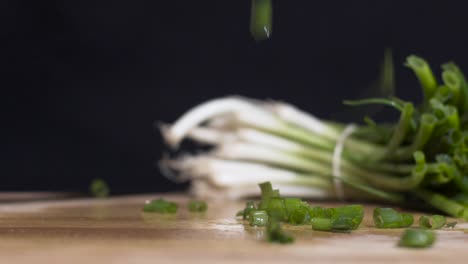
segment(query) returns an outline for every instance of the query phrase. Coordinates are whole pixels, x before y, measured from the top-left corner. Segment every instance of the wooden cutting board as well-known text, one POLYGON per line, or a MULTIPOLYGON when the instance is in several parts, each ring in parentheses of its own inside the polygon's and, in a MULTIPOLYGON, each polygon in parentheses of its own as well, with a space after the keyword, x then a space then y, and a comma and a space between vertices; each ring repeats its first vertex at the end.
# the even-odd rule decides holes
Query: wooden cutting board
MULTIPOLYGON (((397 248, 396 244, 403 229, 379 230, 372 228, 371 213, 375 205, 366 205, 366 216, 361 228, 351 233, 333 233, 313 231, 309 226, 297 227, 285 226, 286 230, 296 236, 296 243, 289 245, 270 244, 263 241, 263 229, 250 227, 234 217, 235 213, 244 206, 244 202, 208 201, 209 209, 205 214, 189 213, 185 206, 189 198, 180 194, 166 194, 119 197, 107 199, 74 199, 70 200, 6 203, 0 204, 0 263, 61 263, 240 263, 287 263, 291 262, 310 263, 466 263, 468 259, 468 224, 462 222, 453 230, 437 230, 437 242, 432 248, 420 250, 397 248), (161 197, 179 202, 180 207, 177 215, 165 215, 142 213, 141 208, 145 201, 161 197)), ((327 204, 318 202, 314 204, 325 206, 335 206, 339 204, 327 204)))

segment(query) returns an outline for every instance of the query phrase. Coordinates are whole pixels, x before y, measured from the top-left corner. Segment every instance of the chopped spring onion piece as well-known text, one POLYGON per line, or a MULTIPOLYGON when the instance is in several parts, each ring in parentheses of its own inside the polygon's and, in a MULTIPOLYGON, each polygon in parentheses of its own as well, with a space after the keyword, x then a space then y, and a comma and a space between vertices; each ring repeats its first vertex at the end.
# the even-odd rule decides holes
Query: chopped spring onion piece
POLYGON ((267 200, 274 197, 279 197, 279 190, 274 190, 272 187, 272 186, 271 182, 263 182, 265 183, 260 183, 259 186, 261 190, 261 194, 262 200, 267 200))
POLYGON ((270 219, 267 226, 267 240, 270 242, 284 244, 290 243, 294 242, 294 237, 291 236, 287 234, 282 230, 281 225, 277 220, 273 218, 274 219, 270 219))
POLYGON ((427 216, 421 216, 419 220, 419 226, 426 229, 439 229, 443 227, 446 223, 446 217, 441 215, 432 215, 431 217, 427 216))
POLYGON ((97 178, 92 181, 89 188, 90 193, 95 197, 102 198, 108 197, 110 193, 110 190, 108 185, 103 179, 97 178))
POLYGON ((446 224, 445 227, 450 228, 454 228, 457 224, 457 222, 450 222, 446 224))
POLYGON ((401 227, 401 225, 402 221, 403 221, 400 213, 391 208, 376 208, 373 213, 373 217, 374 223, 377 228, 397 228, 401 227))
POLYGON ((398 245, 401 247, 416 248, 424 248, 432 246, 436 238, 436 236, 434 232, 430 230, 418 229, 407 229, 402 235, 398 245))
POLYGON ((267 212, 263 210, 258 210, 256 211, 251 211, 249 214, 249 222, 250 226, 255 226, 262 227, 267 225, 269 217, 267 212))
POLYGON ((287 213, 289 214, 298 209, 302 207, 307 206, 301 199, 297 198, 285 198, 283 199, 285 208, 287 213))
MULTIPOLYGON (((260 183, 259 186, 261 190, 261 197, 262 199, 258 206, 258 208, 263 210, 266 209, 270 209, 270 200, 274 198, 279 198, 272 202, 271 209, 276 208, 278 208, 276 210, 286 211, 285 210, 283 201, 284 200, 278 197, 280 197, 279 190, 275 189, 275 191, 272 187, 271 182, 263 182, 265 183, 260 183)), ((285 211, 284 214, 286 213, 285 211)))
POLYGON ((332 219, 332 230, 337 231, 349 231, 355 229, 355 223, 354 223, 352 218, 345 216, 341 216, 332 219))
POLYGON ((190 201, 188 204, 189 211, 194 212, 205 212, 207 209, 207 203, 204 201, 196 200, 192 200, 194 201, 190 201))
POLYGON ((161 199, 153 200, 144 205, 143 210, 144 212, 161 213, 165 213, 172 214, 177 212, 178 206, 176 203, 164 200, 165 199, 159 198, 161 199))
POLYGON ((269 216, 278 220, 283 221, 287 221, 288 217, 288 214, 285 207, 283 198, 274 197, 267 200, 267 206, 266 206, 269 216))
POLYGON ((331 218, 333 223, 333 228, 337 230, 354 230, 358 228, 362 221, 364 216, 364 209, 362 205, 350 205, 346 206, 331 208, 331 218))
POLYGON ((315 206, 317 207, 313 207, 309 208, 309 214, 310 218, 331 218, 331 211, 330 209, 322 208, 323 207, 315 206))
POLYGON ((306 207, 300 207, 289 213, 288 222, 293 225, 301 225, 306 223, 310 220, 308 208, 306 207))
POLYGON ((395 210, 391 208, 375 208, 373 213, 373 217, 374 223, 377 228, 402 228, 411 226, 413 224, 414 220, 413 216, 409 214, 404 213, 400 213, 395 210))
POLYGON ((313 230, 322 231, 332 231, 332 220, 328 218, 320 218, 316 217, 318 218, 314 218, 311 220, 312 224, 312 228, 313 230))
POLYGON ((363 219, 364 215, 364 208, 360 205, 352 205, 348 206, 345 206, 333 208, 329 208, 324 210, 315 209, 316 213, 322 215, 311 219, 312 225, 312 229, 316 230, 325 231, 348 231, 357 229, 361 223, 363 219))
POLYGON ((237 214, 242 213, 241 215, 245 221, 249 216, 251 212, 257 210, 255 203, 252 201, 248 201, 247 203, 246 201, 246 205, 244 209, 237 214))
POLYGON ((413 215, 407 213, 403 213, 401 214, 402 216, 403 221, 402 223, 402 227, 409 227, 414 223, 414 219, 413 215))

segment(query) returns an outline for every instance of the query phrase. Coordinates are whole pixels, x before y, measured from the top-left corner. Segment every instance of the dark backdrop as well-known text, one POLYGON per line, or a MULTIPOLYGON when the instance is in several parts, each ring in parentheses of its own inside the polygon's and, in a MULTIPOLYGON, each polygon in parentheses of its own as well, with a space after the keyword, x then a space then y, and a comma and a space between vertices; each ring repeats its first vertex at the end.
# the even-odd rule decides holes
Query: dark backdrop
POLYGON ((1 11, 3 58, 2 103, 1 162, 0 166, 1 190, 86 190, 91 179, 99 176, 107 180, 115 193, 167 191, 182 188, 160 176, 154 164, 164 150, 160 135, 154 128, 153 122, 159 120, 170 122, 196 103, 218 96, 237 94, 260 98, 272 98, 288 101, 324 118, 338 118, 342 120, 357 118, 341 115, 345 109, 340 103, 343 98, 357 98, 376 77, 385 47, 392 47, 397 68, 397 95, 407 99, 419 99, 417 83, 410 71, 402 66, 406 56, 414 53, 429 59, 437 70, 440 63, 455 59, 463 69, 468 69, 466 8, 460 5, 464 1, 292 1, 276 1, 272 39, 257 44, 248 33, 250 1, 137 1, 90 1, 2 1, 1 11))

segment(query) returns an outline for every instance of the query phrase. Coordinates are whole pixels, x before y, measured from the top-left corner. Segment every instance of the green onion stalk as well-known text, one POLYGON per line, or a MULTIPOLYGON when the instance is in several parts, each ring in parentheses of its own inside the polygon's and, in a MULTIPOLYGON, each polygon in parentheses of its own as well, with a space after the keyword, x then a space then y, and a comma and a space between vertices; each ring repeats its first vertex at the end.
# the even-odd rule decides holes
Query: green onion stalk
MULTIPOLYGON (((393 123, 379 124, 366 117, 364 124, 343 124, 321 119, 284 102, 259 100, 236 96, 214 99, 198 105, 183 115, 173 124, 160 126, 166 144, 178 150, 180 143, 187 139, 199 143, 204 151, 162 159, 160 166, 172 179, 192 181, 192 191, 199 196, 225 197, 234 199, 257 195, 257 183, 270 181, 287 196, 295 196, 319 198, 336 198, 367 201, 374 199, 405 206, 411 202, 424 207, 430 206, 448 215, 468 219, 468 198, 460 201, 460 197, 468 197, 468 84, 459 67, 453 62, 442 65, 441 81, 437 80, 430 66, 424 59, 411 55, 404 64, 415 73, 423 94, 423 103, 405 101, 394 97, 382 98, 369 98, 358 101, 345 101, 353 107, 370 104, 382 104, 394 108, 401 116, 393 123)), ((296 212, 299 219, 302 213, 296 212)))

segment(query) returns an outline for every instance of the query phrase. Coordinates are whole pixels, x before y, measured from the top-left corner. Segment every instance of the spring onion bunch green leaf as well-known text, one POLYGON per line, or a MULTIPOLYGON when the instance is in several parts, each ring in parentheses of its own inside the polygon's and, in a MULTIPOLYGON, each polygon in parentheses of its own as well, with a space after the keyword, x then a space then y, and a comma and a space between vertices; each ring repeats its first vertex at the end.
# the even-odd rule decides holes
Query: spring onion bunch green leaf
MULTIPOLYGON (((405 65, 414 72, 423 95, 423 102, 411 102, 394 97, 365 99, 345 102, 353 108, 365 104, 380 104, 391 107, 401 115, 394 123, 378 123, 365 116, 364 124, 354 124, 353 129, 349 130, 349 125, 321 119, 284 102, 259 100, 240 97, 229 97, 214 99, 197 106, 180 117, 174 124, 160 126, 167 145, 177 149, 185 138, 208 146, 208 150, 162 160, 159 165, 166 171, 176 172, 166 175, 176 180, 192 180, 193 191, 196 195, 232 198, 248 197, 257 194, 256 183, 269 181, 282 190, 282 194, 289 197, 338 198, 366 201, 385 201, 402 207, 414 201, 422 206, 429 206, 453 217, 468 219, 468 83, 459 66, 452 62, 441 65, 440 79, 427 61, 415 55, 407 57, 405 65)), ((291 209, 289 203, 277 198, 277 194, 272 190, 265 202, 260 204, 258 210, 272 210, 274 216, 286 220, 291 217, 291 222, 300 222, 304 211, 295 207, 291 209), (292 217, 289 210, 296 211, 292 217)))

